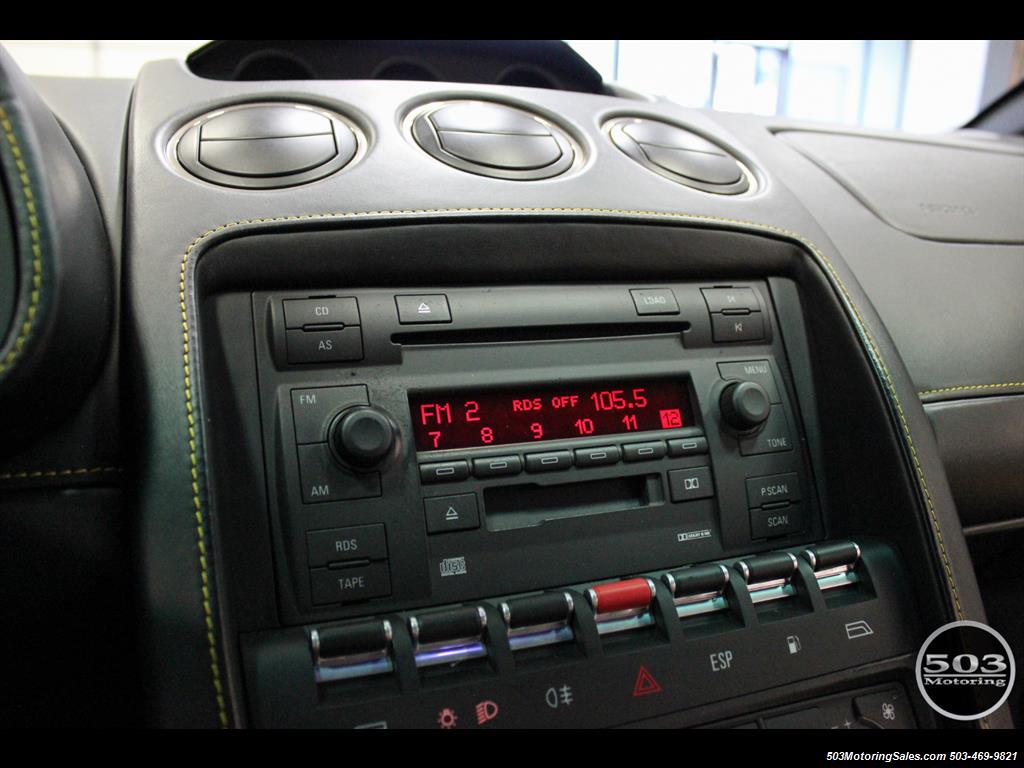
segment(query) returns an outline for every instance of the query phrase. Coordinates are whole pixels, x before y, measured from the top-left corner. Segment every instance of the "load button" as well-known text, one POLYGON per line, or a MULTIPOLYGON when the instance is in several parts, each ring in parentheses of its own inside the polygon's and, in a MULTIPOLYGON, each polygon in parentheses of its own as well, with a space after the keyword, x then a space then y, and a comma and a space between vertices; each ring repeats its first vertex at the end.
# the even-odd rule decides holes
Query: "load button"
POLYGON ((679 315, 679 307, 673 292, 668 288, 655 288, 653 289, 634 289, 630 291, 638 315, 679 315))

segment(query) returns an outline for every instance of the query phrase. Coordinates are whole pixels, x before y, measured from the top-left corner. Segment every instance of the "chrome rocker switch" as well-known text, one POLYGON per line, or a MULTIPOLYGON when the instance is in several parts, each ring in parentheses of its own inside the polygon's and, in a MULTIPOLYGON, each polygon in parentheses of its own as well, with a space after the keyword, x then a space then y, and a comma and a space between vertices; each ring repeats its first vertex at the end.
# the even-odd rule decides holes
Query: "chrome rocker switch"
POLYGON ((487 624, 487 616, 483 607, 468 606, 445 611, 410 617, 408 623, 414 646, 415 663, 418 668, 455 664, 472 659, 487 657, 487 650, 483 640, 487 624))
POLYGON ((719 563, 692 567, 666 573, 661 577, 672 594, 677 615, 680 619, 692 616, 715 613, 726 610, 729 606, 724 594, 729 581, 729 573, 727 568, 719 563))
POLYGON ((735 567, 746 583, 753 603, 755 604, 792 597, 797 593, 791 581, 798 570, 798 562, 795 556, 787 552, 783 552, 747 558, 736 563, 735 567))
POLYGON ((394 666, 391 656, 392 626, 388 620, 380 620, 330 627, 321 627, 310 630, 310 640, 314 663, 314 675, 318 684, 378 675, 393 672, 394 666))
POLYGON ((508 629, 509 645, 513 651, 517 651, 569 642, 574 639, 573 629, 570 625, 574 611, 574 600, 568 592, 553 592, 506 600, 499 605, 508 629))

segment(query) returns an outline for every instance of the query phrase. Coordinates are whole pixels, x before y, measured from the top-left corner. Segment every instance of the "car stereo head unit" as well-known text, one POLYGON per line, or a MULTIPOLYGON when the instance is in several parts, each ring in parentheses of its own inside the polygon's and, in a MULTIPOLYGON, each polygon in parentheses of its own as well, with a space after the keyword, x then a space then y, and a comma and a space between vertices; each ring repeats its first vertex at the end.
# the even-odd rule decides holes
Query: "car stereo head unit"
POLYGON ((258 348, 263 403, 275 403, 275 416, 264 423, 278 548, 279 598, 286 617, 299 621, 405 609, 633 574, 822 538, 819 503, 766 283, 740 285, 582 286, 342 290, 316 294, 254 293, 254 313, 268 343, 258 348))

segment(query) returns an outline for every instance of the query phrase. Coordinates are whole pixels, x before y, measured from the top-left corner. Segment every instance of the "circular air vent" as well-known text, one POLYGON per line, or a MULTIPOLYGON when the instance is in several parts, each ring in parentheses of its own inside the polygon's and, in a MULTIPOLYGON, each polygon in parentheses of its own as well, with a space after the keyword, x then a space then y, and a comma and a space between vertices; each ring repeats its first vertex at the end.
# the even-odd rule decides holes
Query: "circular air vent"
POLYGON ((180 164, 195 176, 220 185, 244 188, 277 188, 293 186, 323 178, 348 164, 356 154, 359 142, 353 127, 339 115, 320 109, 292 103, 263 103, 235 106, 208 113, 192 123, 178 138, 175 151, 180 164))
POLYGON ((548 122, 526 111, 492 102, 472 101, 435 102, 418 111, 412 121, 411 132, 419 146, 435 158, 453 167, 476 174, 508 180, 536 180, 556 176, 571 167, 576 155, 572 144, 566 134, 548 122))
POLYGON ((735 195, 750 189, 750 174, 740 163, 721 147, 685 129, 659 121, 631 117, 614 119, 605 128, 614 144, 626 154, 650 170, 670 180, 707 192, 735 195))

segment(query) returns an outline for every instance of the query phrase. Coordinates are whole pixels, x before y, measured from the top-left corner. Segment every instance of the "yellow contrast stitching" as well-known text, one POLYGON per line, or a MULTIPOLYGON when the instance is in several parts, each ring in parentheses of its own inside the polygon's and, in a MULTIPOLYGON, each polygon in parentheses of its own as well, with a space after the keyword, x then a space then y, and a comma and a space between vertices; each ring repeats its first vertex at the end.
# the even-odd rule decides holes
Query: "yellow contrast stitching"
POLYGON ((45 470, 28 470, 16 472, 0 473, 0 481, 60 477, 109 473, 119 473, 123 471, 121 467, 108 466, 101 467, 57 469, 45 470))
POLYGON ((922 397, 935 394, 966 391, 1018 387, 1024 387, 1024 381, 1018 381, 1016 382, 1009 382, 988 384, 966 385, 931 389, 918 392, 918 395, 922 397))
POLYGON ((420 215, 527 213, 536 214, 613 214, 682 220, 696 222, 730 224, 785 236, 802 244, 810 250, 826 268, 840 290, 857 323, 884 378, 884 383, 894 403, 926 505, 958 620, 963 619, 964 615, 950 561, 930 491, 892 378, 881 354, 845 284, 826 255, 809 240, 798 233, 771 225, 724 217, 668 212, 580 207, 552 207, 530 208, 504 207, 467 207, 450 209, 415 209, 292 215, 238 220, 209 229, 197 236, 187 247, 181 261, 179 291, 182 320, 185 397, 188 426, 194 510, 197 522, 197 533, 201 567, 203 603, 214 684, 222 727, 226 727, 227 720, 216 648, 216 635, 209 601, 208 578, 199 489, 189 353, 189 332, 185 285, 187 259, 199 244, 213 235, 242 226, 300 221, 330 220, 420 215))
POLYGON ((32 256, 32 288, 26 314, 12 347, 0 361, 0 374, 12 366, 31 333, 41 295, 42 275, 40 231, 34 196, 27 168, 11 122, 5 109, 0 106, 0 124, 12 154, 18 173, 29 219, 32 256))
POLYGON ((185 280, 187 259, 196 242, 186 250, 181 262, 179 284, 179 296, 182 321, 185 404, 188 427, 191 482, 201 580, 202 603, 212 678, 220 726, 225 729, 229 724, 225 698, 223 692, 217 647, 216 627, 213 619, 205 538, 199 480, 196 435, 192 401, 192 388, 190 364, 189 330, 185 289, 185 280))

